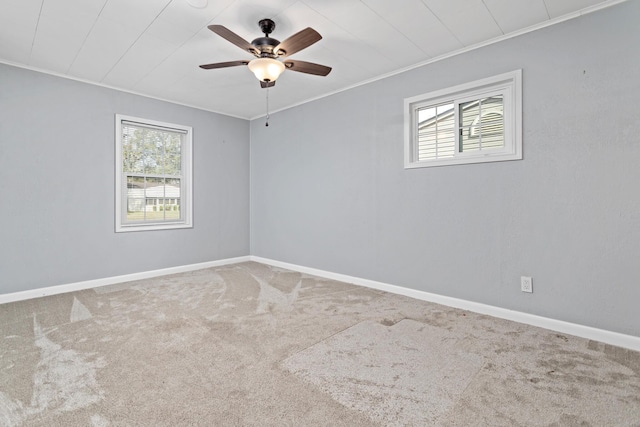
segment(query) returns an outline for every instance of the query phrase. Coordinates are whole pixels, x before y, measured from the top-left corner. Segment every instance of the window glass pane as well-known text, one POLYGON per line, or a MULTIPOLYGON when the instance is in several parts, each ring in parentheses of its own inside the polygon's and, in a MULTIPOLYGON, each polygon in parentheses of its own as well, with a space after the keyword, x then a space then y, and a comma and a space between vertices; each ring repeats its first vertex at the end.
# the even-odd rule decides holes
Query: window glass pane
POLYGON ((418 110, 418 161, 454 156, 455 146, 455 119, 453 103, 442 104, 442 105, 426 107, 418 110))
POLYGON ((504 147, 504 104, 502 95, 498 95, 489 97, 463 103, 459 104, 460 127, 460 151, 465 152, 483 150, 494 148, 500 148, 504 147))
POLYGON ((156 206, 156 209, 148 212, 147 211, 146 220, 164 220, 164 205, 165 191, 164 178, 148 177, 145 180, 146 184, 145 189, 145 196, 147 200, 153 200, 153 206, 156 206))
POLYGON ((142 158, 143 141, 137 133, 137 128, 126 126, 122 126, 122 152, 123 172, 138 173, 144 173, 144 166, 142 158))
POLYGON ((180 179, 171 179, 166 179, 165 197, 165 218, 168 219, 176 220, 181 218, 180 215, 179 203, 181 194, 181 184, 180 179))
POLYGON ((177 215, 178 218, 182 220, 183 218, 181 208, 181 199, 179 198, 175 200, 175 204, 174 209, 176 211, 177 215))
POLYGON ((428 108, 423 108, 418 110, 418 119, 420 123, 424 122, 426 120, 433 118, 436 114, 436 108, 434 107, 426 107, 428 108))
POLYGON ((165 175, 181 175, 181 145, 182 135, 178 134, 166 133, 164 157, 163 161, 164 171, 165 175))
POLYGON ((144 177, 127 176, 127 220, 134 221, 140 221, 145 219, 145 208, 146 200, 145 202, 144 177))
POLYGON ((162 162, 163 156, 163 140, 161 131, 143 128, 140 131, 144 139, 144 152, 143 150, 144 172, 147 174, 163 174, 163 166, 162 162))
POLYGON ((180 214, 178 209, 178 205, 176 203, 176 199, 165 199, 165 218, 168 219, 172 220, 176 220, 180 219, 180 214))
POLYGON ((127 172, 160 175, 181 175, 181 155, 183 134, 169 130, 153 129, 124 124, 122 128, 123 135, 123 171, 127 172))

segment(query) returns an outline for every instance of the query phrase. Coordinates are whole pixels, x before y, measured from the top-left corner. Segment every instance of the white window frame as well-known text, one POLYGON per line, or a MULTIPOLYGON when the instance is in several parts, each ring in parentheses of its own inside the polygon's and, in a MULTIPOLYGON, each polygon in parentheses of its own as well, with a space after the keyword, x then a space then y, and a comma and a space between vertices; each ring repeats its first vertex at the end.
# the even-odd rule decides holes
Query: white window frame
POLYGON ((193 227, 192 166, 192 127, 168 123, 124 115, 115 114, 115 158, 115 232, 127 232, 191 228, 193 227), (144 222, 126 222, 127 192, 127 182, 126 175, 123 171, 122 146, 122 122, 130 122, 139 124, 143 126, 160 128, 177 131, 184 133, 183 145, 181 147, 181 180, 182 190, 180 196, 180 207, 182 219, 173 221, 144 222))
POLYGON ((500 161, 518 160, 522 159, 522 70, 516 70, 511 72, 404 99, 404 169, 500 161), (467 101, 481 99, 494 95, 503 95, 504 139, 504 147, 465 152, 461 152, 459 146, 460 133, 459 104, 467 101), (418 161, 418 109, 439 105, 453 102, 455 115, 455 152, 453 157, 431 159, 418 161))

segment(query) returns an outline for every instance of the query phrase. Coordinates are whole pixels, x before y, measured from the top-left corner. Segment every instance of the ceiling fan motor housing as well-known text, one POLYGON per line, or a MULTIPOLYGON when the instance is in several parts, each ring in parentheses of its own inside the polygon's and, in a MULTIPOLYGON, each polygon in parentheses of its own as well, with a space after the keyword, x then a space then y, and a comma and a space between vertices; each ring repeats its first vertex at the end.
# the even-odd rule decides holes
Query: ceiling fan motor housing
POLYGON ((250 43, 254 46, 261 52, 261 57, 269 57, 274 58, 277 56, 275 52, 273 52, 274 47, 280 44, 279 40, 268 37, 260 37, 255 39, 250 43))
POLYGON ((261 57, 267 57, 274 58, 278 56, 278 53, 273 51, 274 47, 279 45, 280 41, 269 36, 275 29, 276 25, 274 21, 270 19, 266 18, 259 21, 258 24, 261 30, 265 36, 254 39, 251 43, 254 46, 261 52, 261 57))

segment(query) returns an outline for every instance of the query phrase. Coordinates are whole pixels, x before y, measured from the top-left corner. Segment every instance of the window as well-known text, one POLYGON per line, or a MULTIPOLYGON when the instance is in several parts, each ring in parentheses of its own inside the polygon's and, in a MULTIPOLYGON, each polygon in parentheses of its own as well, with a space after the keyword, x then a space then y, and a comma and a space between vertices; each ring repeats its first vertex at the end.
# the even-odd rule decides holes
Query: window
POLYGON ((405 168, 412 168, 522 159, 521 102, 521 69, 493 77, 405 99, 405 168))
POLYGON ((121 115, 116 115, 116 232, 185 228, 192 226, 191 155, 192 149, 192 131, 191 127, 165 123, 121 115))

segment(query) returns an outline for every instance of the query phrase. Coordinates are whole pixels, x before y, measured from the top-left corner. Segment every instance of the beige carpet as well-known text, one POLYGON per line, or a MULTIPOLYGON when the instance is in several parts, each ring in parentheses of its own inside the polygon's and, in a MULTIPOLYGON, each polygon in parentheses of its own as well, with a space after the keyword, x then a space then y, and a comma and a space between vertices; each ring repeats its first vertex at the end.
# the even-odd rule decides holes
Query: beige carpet
POLYGON ((0 426, 181 426, 327 426, 426 425, 640 426, 640 353, 554 332, 254 263, 245 263, 20 302, 0 305, 0 426))

